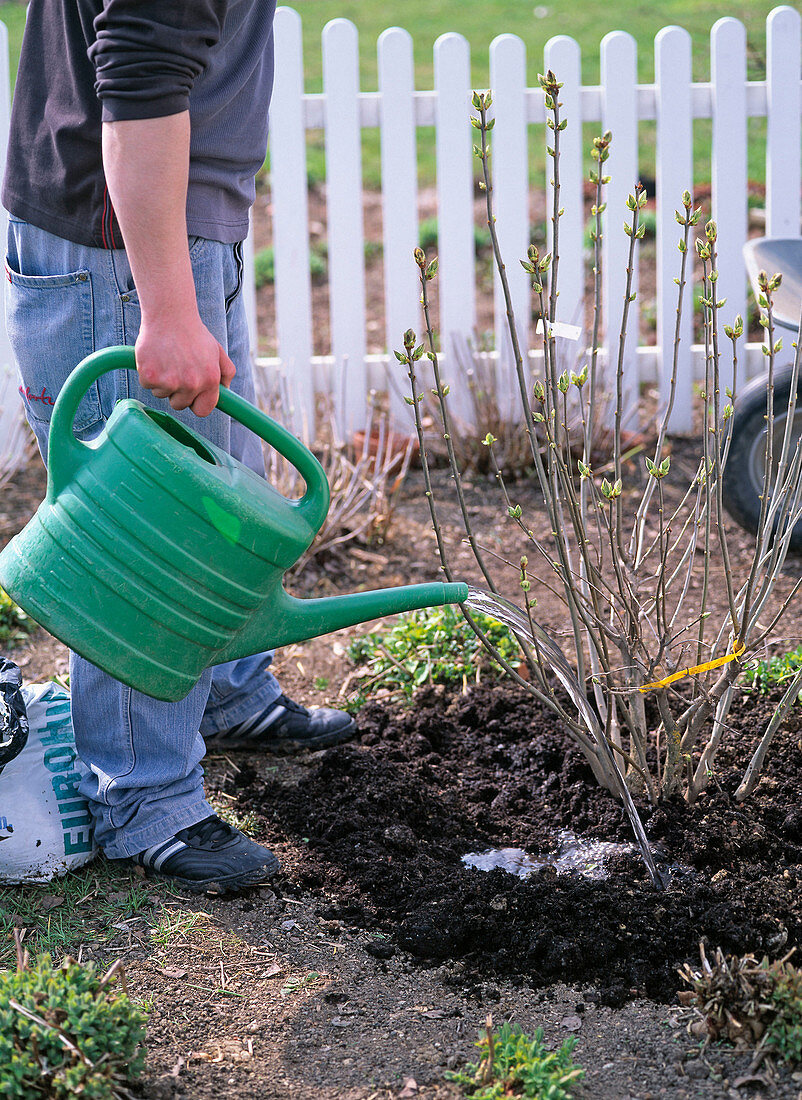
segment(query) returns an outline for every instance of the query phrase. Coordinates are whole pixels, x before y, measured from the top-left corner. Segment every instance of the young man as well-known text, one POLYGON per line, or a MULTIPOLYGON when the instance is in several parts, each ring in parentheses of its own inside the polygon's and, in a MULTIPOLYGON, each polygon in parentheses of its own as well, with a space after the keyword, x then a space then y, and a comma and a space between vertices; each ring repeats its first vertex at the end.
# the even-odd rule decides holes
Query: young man
MULTIPOLYGON (((215 409, 220 384, 254 400, 248 335, 241 291, 242 251, 257 172, 264 161, 273 70, 272 0, 30 0, 14 101, 3 200, 10 215, 6 296, 7 327, 21 375, 20 392, 45 459, 51 406, 68 373, 92 350, 124 343, 135 344, 137 371, 106 374, 84 397, 74 426, 80 439, 95 437, 121 397, 133 396, 152 407, 170 403, 177 417, 263 474, 260 441, 215 409)), ((284 751, 322 747, 348 738, 353 724, 347 714, 325 708, 310 712, 282 696, 266 653, 207 670, 197 687, 180 703, 163 703, 131 690, 74 654, 71 658, 72 713, 78 752, 91 771, 81 787, 93 808, 96 840, 111 859, 134 858, 152 874, 166 875, 197 891, 214 885, 231 893, 265 879, 279 867, 275 855, 218 819, 204 798, 200 763, 207 744, 284 751)))

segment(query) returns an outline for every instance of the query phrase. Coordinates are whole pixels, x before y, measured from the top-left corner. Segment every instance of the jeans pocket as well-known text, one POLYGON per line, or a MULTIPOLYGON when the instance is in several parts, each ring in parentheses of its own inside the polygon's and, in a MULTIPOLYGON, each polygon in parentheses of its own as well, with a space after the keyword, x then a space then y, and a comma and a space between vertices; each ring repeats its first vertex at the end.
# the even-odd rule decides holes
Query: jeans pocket
POLYGON ((232 254, 235 266, 235 280, 233 289, 226 295, 225 304, 226 313, 228 313, 241 292, 243 285, 244 271, 243 242, 239 241, 234 244, 232 250, 232 254))
MULTIPOLYGON (((7 331, 21 377, 20 390, 28 419, 34 427, 49 424, 55 399, 67 378, 76 365, 94 351, 92 278, 89 270, 53 275, 25 275, 15 270, 7 259, 6 315, 7 331)), ((95 382, 83 397, 73 426, 79 433, 102 421, 98 386, 95 382)))

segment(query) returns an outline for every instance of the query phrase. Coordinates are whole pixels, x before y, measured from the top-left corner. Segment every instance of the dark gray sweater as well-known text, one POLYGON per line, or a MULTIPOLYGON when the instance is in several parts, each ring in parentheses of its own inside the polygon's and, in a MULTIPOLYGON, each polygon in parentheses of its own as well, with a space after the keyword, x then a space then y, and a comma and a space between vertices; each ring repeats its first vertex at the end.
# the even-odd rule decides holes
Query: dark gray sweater
POLYGON ((107 248, 122 247, 122 239, 106 187, 101 158, 101 121, 163 117, 190 109, 191 141, 187 221, 189 234, 230 243, 246 237, 249 209, 254 197, 254 179, 266 153, 268 108, 273 76, 273 19, 276 0, 30 0, 13 106, 2 202, 11 214, 76 243, 107 248))

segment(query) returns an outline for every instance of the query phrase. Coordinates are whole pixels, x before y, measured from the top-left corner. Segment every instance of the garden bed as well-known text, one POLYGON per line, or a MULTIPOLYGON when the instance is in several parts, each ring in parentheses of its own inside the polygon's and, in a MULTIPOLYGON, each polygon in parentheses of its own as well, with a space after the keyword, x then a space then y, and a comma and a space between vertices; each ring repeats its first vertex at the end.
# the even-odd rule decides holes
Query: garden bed
MULTIPOLYGON (((604 879, 558 874, 546 866, 525 878, 467 868, 463 855, 517 847, 545 861, 563 829, 586 839, 629 843, 630 827, 550 716, 510 684, 484 682, 459 690, 425 687, 412 706, 391 698, 362 707, 355 742, 294 760, 238 752, 209 758, 206 778, 212 801, 279 854, 283 871, 268 887, 240 900, 186 898, 99 861, 80 875, 73 902, 70 882, 3 894, 6 922, 27 926, 32 944, 77 915, 60 948, 107 961, 123 957, 132 992, 150 1006, 149 1051, 143 1097, 345 1098, 456 1097, 444 1074, 473 1057, 473 1042, 487 1015, 514 1019, 528 1032, 542 1026, 551 1045, 576 1035, 575 1059, 588 1073, 580 1094, 591 1100, 746 1096, 798 1100, 802 1086, 786 1069, 749 1078, 749 1056, 717 1046, 704 1050, 686 1027, 691 1015, 677 1003, 679 965, 697 961, 699 941, 729 952, 783 955, 802 938, 802 719, 795 711, 772 751, 755 797, 736 805, 731 796, 775 698, 741 694, 710 787, 697 805, 639 806, 669 881, 656 893, 638 857, 625 851, 609 859, 604 879)), ((311 566, 293 585, 299 595, 432 579, 437 567, 415 472, 404 485, 386 543, 311 566)), ((346 650, 351 631, 281 651, 276 667, 285 690, 303 702, 336 702, 356 685, 346 650)), ((508 591, 514 596, 520 537, 479 478, 468 489, 468 503, 486 545, 511 562, 508 591)), ((34 465, 3 491, 0 543, 25 521, 44 486, 34 465)), ((63 668, 64 649, 39 631, 15 656, 29 681, 63 668)), ((540 620, 559 631, 562 614, 546 590, 538 594, 540 620)), ((798 644, 800 616, 795 606, 773 641, 798 644)), ((444 514, 446 535, 467 572, 453 513, 444 514)), ((735 540, 734 572, 749 566, 749 539, 735 540)), ((515 497, 536 515, 535 490, 524 482, 515 497)), ((713 611, 726 598, 714 580, 713 611)), ((798 561, 779 587, 790 591, 798 561)), ((676 444, 674 462, 681 468, 684 445, 676 444)))

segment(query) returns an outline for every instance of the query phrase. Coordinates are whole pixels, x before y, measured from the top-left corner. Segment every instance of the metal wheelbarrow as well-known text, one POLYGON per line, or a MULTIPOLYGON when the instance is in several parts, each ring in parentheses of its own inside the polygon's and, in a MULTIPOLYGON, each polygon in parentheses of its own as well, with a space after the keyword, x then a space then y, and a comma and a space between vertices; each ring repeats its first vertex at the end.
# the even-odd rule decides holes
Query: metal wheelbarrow
MULTIPOLYGON (((732 441, 722 486, 724 505, 736 523, 754 533, 758 526, 762 496, 766 479, 766 450, 767 434, 770 429, 774 436, 774 455, 778 454, 785 434, 792 377, 793 343, 798 333, 802 308, 802 238, 764 238, 749 240, 744 247, 744 255, 751 283, 757 296, 757 275, 762 270, 770 275, 782 273, 782 285, 773 293, 773 315, 777 338, 783 336, 783 349, 774 376, 774 414, 771 429, 767 423, 767 377, 763 374, 751 380, 736 396, 732 426, 732 441)), ((793 440, 797 440, 802 433, 802 371, 797 386, 797 403, 793 416, 793 440)), ((792 551, 802 552, 802 519, 795 526, 789 546, 792 551)))

